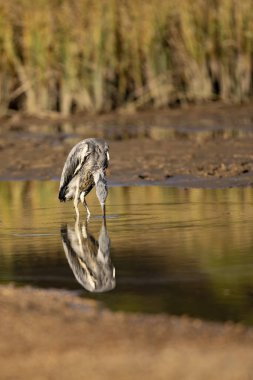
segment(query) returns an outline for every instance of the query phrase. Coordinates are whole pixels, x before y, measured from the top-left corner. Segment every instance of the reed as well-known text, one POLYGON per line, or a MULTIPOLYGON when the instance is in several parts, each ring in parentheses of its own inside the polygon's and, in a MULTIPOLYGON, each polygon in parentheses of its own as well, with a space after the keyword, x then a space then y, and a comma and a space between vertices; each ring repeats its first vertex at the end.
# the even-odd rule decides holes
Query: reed
POLYGON ((67 115, 77 112, 105 112, 120 108, 137 109, 146 105, 157 107, 166 106, 176 103, 206 101, 216 99, 228 102, 240 102, 249 100, 253 92, 253 0, 238 1, 234 0, 176 0, 102 0, 98 1, 86 0, 38 0, 33 2, 28 0, 0 0, 0 113, 6 113, 10 108, 32 113, 40 113, 54 111, 67 115))

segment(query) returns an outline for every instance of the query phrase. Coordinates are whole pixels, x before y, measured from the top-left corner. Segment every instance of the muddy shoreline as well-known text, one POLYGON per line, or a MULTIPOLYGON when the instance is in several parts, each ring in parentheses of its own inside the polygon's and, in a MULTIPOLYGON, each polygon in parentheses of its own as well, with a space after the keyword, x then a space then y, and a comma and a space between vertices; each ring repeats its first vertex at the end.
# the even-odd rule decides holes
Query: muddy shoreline
POLYGON ((41 119, 17 115, 1 120, 0 141, 0 180, 6 180, 59 179, 64 162, 68 153, 74 144, 83 139, 91 136, 105 138, 109 141, 111 161, 108 176, 110 184, 164 184, 169 186, 196 187, 211 187, 253 186, 253 107, 247 106, 230 107, 226 106, 208 106, 199 107, 138 114, 134 116, 110 115, 94 117, 81 117, 69 120, 41 119))
MULTIPOLYGON (((97 303, 82 299, 72 294, 60 291, 47 291, 29 288, 17 288, 10 286, 0 286, 1 313, 0 318, 0 351, 1 379, 41 379, 70 378, 83 379, 84 374, 91 379, 141 379, 238 379, 251 378, 253 370, 252 358, 253 336, 252 328, 230 323, 214 323, 183 317, 175 317, 167 315, 141 315, 110 312, 97 303)), ((131 115, 111 115, 96 117, 78 117, 73 120, 61 120, 53 117, 40 119, 24 115, 13 115, 1 120, 0 139, 0 180, 58 180, 66 157, 72 146, 81 139, 92 136, 105 138, 109 141, 111 161, 108 177, 110 185, 146 185, 161 184, 166 186, 215 188, 253 185, 253 105, 232 107, 221 105, 206 106, 131 115)))

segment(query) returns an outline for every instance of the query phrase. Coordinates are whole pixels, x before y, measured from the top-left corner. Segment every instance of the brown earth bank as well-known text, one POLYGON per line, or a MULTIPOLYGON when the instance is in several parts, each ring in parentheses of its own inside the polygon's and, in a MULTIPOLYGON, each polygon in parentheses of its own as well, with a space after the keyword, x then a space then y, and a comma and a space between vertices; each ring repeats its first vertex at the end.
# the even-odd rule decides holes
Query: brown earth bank
POLYGON ((1 313, 0 318, 0 357, 1 379, 93 379, 169 379, 190 379, 197 380, 207 379, 240 380, 252 379, 253 367, 253 329, 230 323, 220 324, 182 317, 159 315, 152 315, 113 313, 93 301, 84 300, 74 295, 60 291, 47 291, 29 288, 18 289, 11 286, 0 286, 1 313))
MULTIPOLYGON (((223 324, 206 322, 185 317, 115 313, 110 312, 96 303, 81 299, 69 293, 39 290, 29 288, 17 289, 11 286, 1 286, 0 291, 0 379, 7 379, 106 379, 204 379, 251 379, 253 371, 253 329, 230 323, 223 324)), ((80 116, 70 120, 60 119, 54 115, 41 118, 17 114, 1 120, 0 139, 0 179, 59 179, 65 158, 73 145, 81 139, 92 136, 105 138, 109 141, 111 161, 108 178, 112 184, 141 184, 160 183, 172 186, 201 187, 252 186, 253 179, 253 106, 247 105, 234 107, 222 105, 207 105, 200 107, 194 107, 133 115, 103 115, 96 117, 80 116)))
POLYGON ((120 184, 142 183, 147 184, 157 182, 166 184, 170 186, 205 187, 247 186, 253 184, 253 104, 241 106, 214 105, 203 106, 153 112, 145 112, 134 115, 121 115, 81 116, 68 120, 54 117, 48 118, 40 118, 16 114, 2 120, 0 134, 0 179, 59 179, 64 162, 69 151, 75 143, 86 137, 103 137, 109 141, 111 161, 109 172, 109 182, 120 184))

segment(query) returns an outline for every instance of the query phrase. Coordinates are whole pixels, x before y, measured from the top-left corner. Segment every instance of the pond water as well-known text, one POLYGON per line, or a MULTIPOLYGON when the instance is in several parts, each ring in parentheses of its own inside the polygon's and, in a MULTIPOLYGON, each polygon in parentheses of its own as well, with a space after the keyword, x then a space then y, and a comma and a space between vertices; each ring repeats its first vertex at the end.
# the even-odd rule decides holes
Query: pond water
POLYGON ((85 212, 80 205, 82 216, 81 223, 75 223, 74 212, 72 203, 60 204, 57 199, 58 182, 0 182, 0 283, 14 283, 18 286, 29 285, 46 288, 58 288, 76 291, 80 296, 92 298, 102 301, 109 308, 115 310, 155 313, 161 312, 179 315, 183 314, 213 320, 231 320, 253 325, 253 188, 219 189, 215 190, 199 189, 178 189, 154 186, 132 187, 111 187, 108 199, 106 225, 103 221, 95 194, 90 194, 87 198, 92 214, 89 224, 85 224, 85 212))

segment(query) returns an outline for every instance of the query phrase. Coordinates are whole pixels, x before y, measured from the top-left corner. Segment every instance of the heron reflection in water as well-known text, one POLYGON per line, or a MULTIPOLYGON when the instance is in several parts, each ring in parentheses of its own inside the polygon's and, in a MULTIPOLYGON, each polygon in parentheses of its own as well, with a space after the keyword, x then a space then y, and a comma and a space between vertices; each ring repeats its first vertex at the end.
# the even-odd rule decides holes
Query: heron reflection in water
POLYGON ((104 292, 114 289, 116 284, 115 277, 115 269, 111 261, 110 252, 110 241, 106 226, 106 219, 103 218, 98 240, 97 240, 89 233, 87 221, 82 223, 76 222, 74 226, 66 225, 61 228, 61 234, 63 246, 67 259, 77 281, 87 290, 91 292, 104 292))

